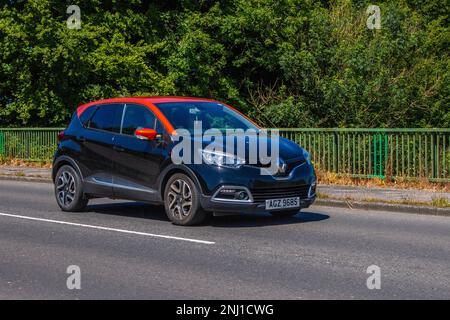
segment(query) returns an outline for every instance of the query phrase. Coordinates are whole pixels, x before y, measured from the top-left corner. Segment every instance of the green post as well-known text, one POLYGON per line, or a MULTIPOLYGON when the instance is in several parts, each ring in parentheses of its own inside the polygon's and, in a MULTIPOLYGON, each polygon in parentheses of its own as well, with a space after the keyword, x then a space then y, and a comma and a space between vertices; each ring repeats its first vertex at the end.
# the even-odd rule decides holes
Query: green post
POLYGON ((383 169, 383 137, 381 133, 379 135, 379 172, 378 176, 383 179, 384 178, 383 169))
POLYGON ((436 139, 434 131, 431 136, 431 172, 431 178, 436 178, 436 159, 435 155, 436 149, 436 139))
POLYGON ((333 166, 334 172, 338 172, 338 153, 339 143, 338 136, 337 132, 334 132, 333 137, 334 142, 333 145, 333 166))
POLYGON ((0 157, 4 156, 5 151, 4 136, 3 132, 0 132, 0 157))
POLYGON ((377 176, 377 134, 376 132, 373 136, 373 169, 374 167, 373 174, 375 176, 377 176))
POLYGON ((375 132, 373 135, 373 176, 383 179, 385 178, 385 172, 384 174, 385 166, 383 163, 387 158, 387 137, 385 133, 375 132))
POLYGON ((388 134, 385 133, 384 136, 384 154, 385 168, 385 172, 383 174, 384 178, 386 178, 386 176, 388 173, 387 171, 389 158, 388 155, 389 139, 388 134))

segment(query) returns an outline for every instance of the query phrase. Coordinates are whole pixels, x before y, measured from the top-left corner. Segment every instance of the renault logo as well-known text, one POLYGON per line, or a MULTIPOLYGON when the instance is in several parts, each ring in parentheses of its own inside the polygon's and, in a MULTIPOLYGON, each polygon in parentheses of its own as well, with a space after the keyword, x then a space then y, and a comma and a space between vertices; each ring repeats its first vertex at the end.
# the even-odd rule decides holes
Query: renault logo
POLYGON ((284 161, 280 159, 279 162, 278 167, 278 171, 281 175, 282 174, 286 173, 287 169, 287 165, 284 161))

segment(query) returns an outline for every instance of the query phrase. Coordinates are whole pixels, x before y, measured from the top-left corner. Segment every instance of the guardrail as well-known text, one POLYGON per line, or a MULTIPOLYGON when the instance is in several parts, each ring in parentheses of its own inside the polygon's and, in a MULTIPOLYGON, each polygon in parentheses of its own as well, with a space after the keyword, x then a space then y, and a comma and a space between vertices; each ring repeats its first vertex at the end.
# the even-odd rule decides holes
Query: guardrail
POLYGON ((4 133, 2 132, 0 132, 0 156, 4 154, 5 153, 4 140, 4 133))
POLYGON ((52 159, 52 158, 57 146, 57 134, 64 128, 0 128, 0 157, 7 158, 12 158, 30 161, 44 161, 52 159))
MULTIPOLYGON (((364 178, 425 178, 430 181, 443 182, 450 182, 450 129, 409 129, 315 128, 280 128, 280 135, 298 143, 310 152, 313 161, 316 168, 323 171, 334 172, 339 175, 364 178)), ((57 134, 62 128, 13 128, 4 129, 0 128, 0 157, 7 158, 15 158, 31 161, 50 160, 56 148, 57 142, 57 134)))
POLYGON ((367 178, 395 178, 399 177, 406 178, 425 178, 430 181, 443 182, 450 182, 450 129, 366 129, 358 128, 352 129, 346 128, 316 129, 312 128, 290 129, 280 129, 280 135, 298 143, 310 152, 316 168, 321 170, 354 177, 367 178))

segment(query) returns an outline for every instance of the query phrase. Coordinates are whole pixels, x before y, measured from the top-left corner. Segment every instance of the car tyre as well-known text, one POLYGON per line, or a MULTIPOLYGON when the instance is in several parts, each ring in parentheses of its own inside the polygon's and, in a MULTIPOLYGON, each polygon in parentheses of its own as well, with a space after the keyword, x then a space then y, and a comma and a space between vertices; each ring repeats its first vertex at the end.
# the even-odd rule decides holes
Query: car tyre
POLYGON ((68 165, 63 165, 58 171, 56 175, 54 183, 55 189, 55 194, 57 202, 61 210, 69 212, 76 212, 83 211, 86 207, 88 203, 89 199, 85 195, 83 191, 83 186, 80 175, 78 173, 74 168, 68 165))
POLYGON ((170 178, 166 184, 164 192, 164 205, 167 216, 171 220, 173 224, 187 226, 200 224, 206 217, 206 213, 201 206, 200 201, 200 193, 192 180, 186 174, 178 173, 170 177, 170 178))

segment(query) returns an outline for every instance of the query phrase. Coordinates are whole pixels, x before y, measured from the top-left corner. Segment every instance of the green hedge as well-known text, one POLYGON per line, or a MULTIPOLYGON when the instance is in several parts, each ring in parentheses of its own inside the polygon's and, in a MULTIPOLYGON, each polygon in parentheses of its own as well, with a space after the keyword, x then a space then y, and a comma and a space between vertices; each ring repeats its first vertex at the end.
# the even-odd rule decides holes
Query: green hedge
POLYGON ((369 30, 366 26, 366 8, 374 1, 354 0, 325 1, 309 0, 238 0, 216 1, 181 0, 153 1, 109 1, 87 0, 74 2, 81 7, 81 30, 68 30, 66 23, 68 16, 66 9, 74 1, 48 0, 8 0, 0 6, 0 127, 34 126, 38 127, 65 126, 76 105, 100 98, 137 95, 185 95, 210 97, 226 101, 253 117, 264 127, 450 127, 449 1, 429 0, 376 1, 381 10, 381 30, 369 30))

